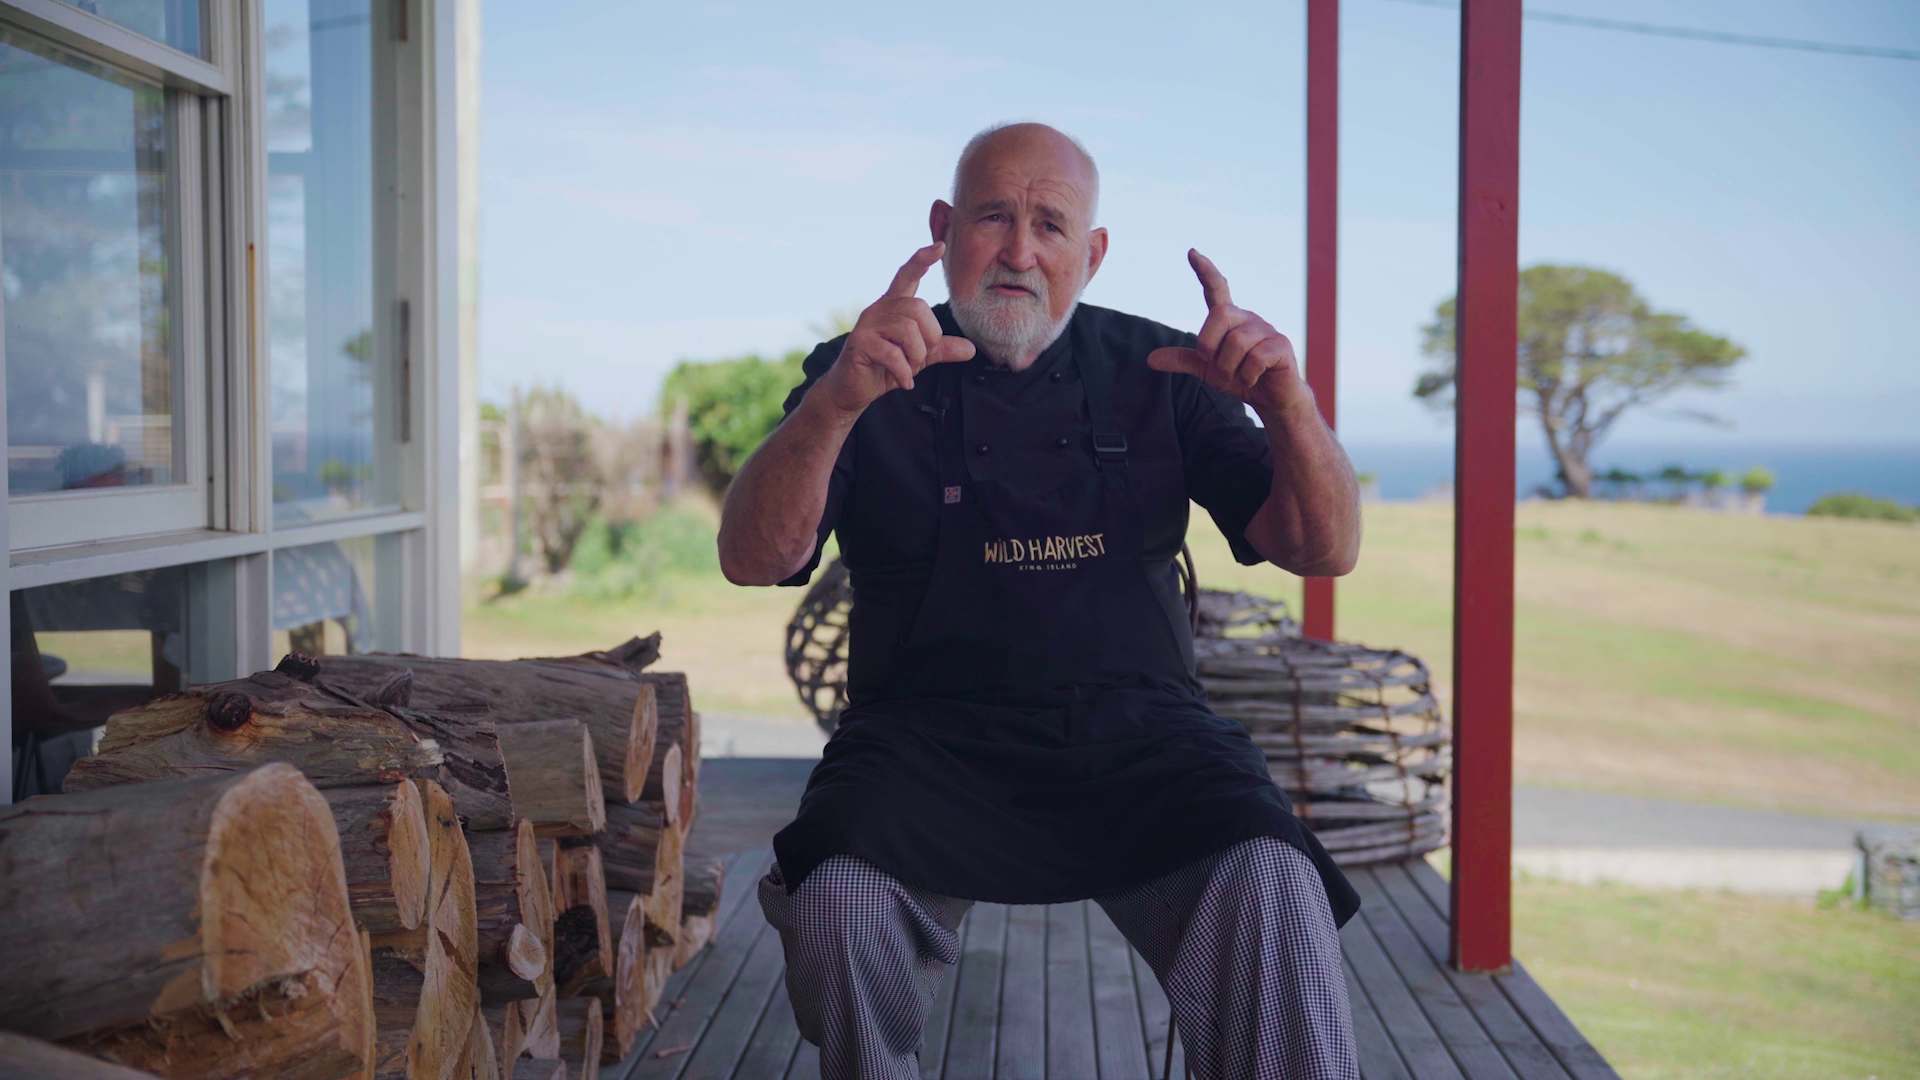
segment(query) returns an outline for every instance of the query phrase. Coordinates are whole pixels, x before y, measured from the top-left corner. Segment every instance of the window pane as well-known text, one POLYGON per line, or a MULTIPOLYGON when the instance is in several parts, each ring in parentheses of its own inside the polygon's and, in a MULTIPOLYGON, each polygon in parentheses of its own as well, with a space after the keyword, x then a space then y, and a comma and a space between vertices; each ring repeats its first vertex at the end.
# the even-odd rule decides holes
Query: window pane
POLYGON ((277 523, 290 524, 391 504, 388 442, 375 436, 389 429, 375 421, 377 390, 390 369, 375 318, 373 203, 375 161, 372 116, 372 23, 369 0, 266 0, 269 187, 268 191, 273 465, 277 523))
POLYGON ((274 597, 272 618, 274 658, 295 651, 316 655, 343 655, 396 650, 401 534, 387 534, 277 550, 273 556, 274 597))
POLYGON ((13 729, 16 753, 25 753, 35 743, 26 786, 14 796, 55 791, 71 762, 88 752, 92 734, 111 714, 192 684, 235 677, 234 573, 232 563, 223 561, 139 572, 14 591, 10 596, 13 729))
POLYGON ((177 363, 172 342, 169 148, 164 92, 0 28, 0 306, 3 310, 11 494, 173 483, 179 442, 174 421, 177 363))
POLYGON ((89 12, 186 53, 204 57, 201 35, 201 0, 63 0, 70 5, 89 12))

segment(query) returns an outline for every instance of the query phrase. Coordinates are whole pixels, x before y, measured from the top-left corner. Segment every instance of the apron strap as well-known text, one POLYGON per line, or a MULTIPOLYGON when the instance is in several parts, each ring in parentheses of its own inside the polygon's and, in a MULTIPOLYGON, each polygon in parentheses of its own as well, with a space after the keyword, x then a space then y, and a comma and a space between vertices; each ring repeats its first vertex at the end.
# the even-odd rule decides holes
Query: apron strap
POLYGON ((964 427, 960 406, 960 364, 950 363, 939 366, 935 385, 934 404, 920 406, 921 411, 929 415, 934 426, 938 475, 942 490, 941 506, 957 505, 967 480, 964 443, 964 427))
POLYGON ((1128 441, 1122 432, 1112 405, 1110 372, 1097 362, 1092 348, 1073 348, 1072 356, 1079 373, 1089 412, 1096 462, 1102 468, 1127 466, 1128 441))

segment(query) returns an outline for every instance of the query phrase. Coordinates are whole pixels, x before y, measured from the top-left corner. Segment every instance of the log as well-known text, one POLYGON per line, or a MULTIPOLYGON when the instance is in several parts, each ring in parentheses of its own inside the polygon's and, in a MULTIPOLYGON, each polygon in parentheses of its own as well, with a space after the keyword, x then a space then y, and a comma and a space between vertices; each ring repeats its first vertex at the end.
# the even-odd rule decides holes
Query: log
MULTIPOLYGON (((610 976, 615 968, 615 953, 601 852, 593 844, 577 841, 561 841, 555 855, 553 878, 554 905, 557 911, 570 913, 585 910, 592 923, 592 950, 582 952, 578 964, 562 964, 557 956, 566 950, 556 943, 555 978, 562 998, 576 996, 589 981, 610 976)), ((560 935, 556 925, 556 942, 560 935)))
POLYGON ((577 719, 556 719, 499 725, 497 734, 511 789, 515 816, 532 822, 537 835, 545 837, 587 836, 604 828, 607 813, 589 726, 577 719))
POLYGON ((535 1058, 557 1058, 559 1054, 559 1037, 557 1019, 557 997, 551 987, 538 998, 519 1002, 516 1007, 521 1010, 521 1021, 525 1034, 525 1051, 535 1058))
POLYGON ((674 968, 682 967, 712 941, 717 929, 717 917, 725 864, 715 857, 696 856, 684 860, 681 927, 675 946, 674 968))
POLYGON ((601 999, 606 1017, 606 1030, 612 1036, 605 1039, 602 1064, 612 1064, 625 1059, 638 1036, 652 1020, 650 1012, 656 1003, 647 999, 644 966, 646 947, 644 898, 635 893, 609 890, 608 895, 609 912, 619 917, 612 919, 615 965, 612 977, 592 981, 584 989, 582 995, 601 999))
POLYGON ((0 1076, 13 1080, 157 1080, 153 1074, 134 1070, 53 1044, 10 1032, 0 1031, 0 1076))
POLYGON ((657 721, 655 699, 638 675, 639 668, 658 656, 656 635, 601 653, 577 657, 490 661, 379 654, 320 658, 320 671, 328 681, 362 693, 373 693, 405 670, 413 673, 408 690, 410 707, 430 710, 465 709, 484 701, 494 722, 505 724, 573 717, 587 723, 594 736, 602 784, 609 797, 628 802, 638 798, 653 759, 657 721))
POLYGON ((500 1064, 486 1017, 477 1009, 465 1045, 454 1072, 454 1080, 501 1080, 500 1064))
POLYGON ((516 1061, 512 1076, 513 1080, 567 1080, 568 1073, 565 1061, 555 1058, 523 1058, 516 1061))
POLYGON ((560 1038, 560 1058, 567 1063, 568 1076, 586 1080, 597 1080, 604 1048, 604 1020, 601 1001, 595 998, 562 999, 558 1003, 557 1021, 560 1038))
MULTIPOLYGON (((664 757, 669 746, 679 746, 682 756, 681 767, 675 781, 683 789, 697 781, 698 761, 698 722, 694 716, 687 679, 683 673, 665 673, 645 672, 638 677, 655 688, 657 701, 657 725, 653 762, 639 799, 658 801, 663 799, 664 757)), ((680 817, 676 807, 675 818, 680 817)))
POLYGON ((520 1001, 495 1005, 487 1005, 482 1008, 482 1014, 495 1046, 496 1056, 503 1074, 510 1070, 514 1061, 524 1054, 526 1038, 520 1001))
MULTIPOLYGON (((246 769, 271 760, 292 763, 321 789, 393 782, 412 777, 434 778, 453 795, 460 813, 477 829, 505 828, 512 820, 506 777, 491 724, 483 718, 427 713, 398 706, 377 707, 342 691, 275 670, 227 682, 203 685, 118 713, 109 720, 97 753, 76 763, 62 787, 69 792, 226 770, 246 769)), ((290 656, 282 667, 304 671, 290 656)))
POLYGON ((428 913, 421 929, 373 938, 374 1002, 381 1024, 380 1078, 403 1077, 413 1080, 449 1080, 464 1050, 472 1020, 480 1005, 474 873, 470 851, 449 794, 436 783, 417 780, 426 814, 431 848, 428 913), (392 1044, 394 1027, 407 1027, 404 1051, 396 1058, 392 1044))
POLYGON ((672 852, 662 850, 662 837, 678 830, 668 823, 663 803, 645 801, 629 805, 607 804, 607 828, 587 839, 602 850, 604 874, 609 888, 642 893, 652 893, 655 881, 672 862, 672 852))
POLYGON ((411 782, 388 785, 323 790, 340 837, 350 905, 357 924, 366 931, 382 934, 417 928, 425 914, 431 850, 419 792, 411 782))
POLYGON ((336 1078, 364 1069, 371 1045, 364 956, 352 924, 334 819, 321 794, 289 764, 271 764, 250 770, 37 799, 0 809, 0 973, 0 1027, 69 1044, 128 1066, 188 1078, 252 1074, 336 1078))
POLYGON ((682 919, 684 884, 683 848, 684 836, 679 830, 670 828, 662 833, 657 853, 655 880, 645 902, 646 920, 649 947, 662 946, 670 961, 678 936, 682 919))
POLYGON ((474 858, 476 885, 476 920, 482 965, 480 975, 483 1003, 489 1005, 538 996, 550 978, 554 919, 548 873, 540 857, 532 823, 522 819, 514 831, 470 834, 468 840, 474 858))

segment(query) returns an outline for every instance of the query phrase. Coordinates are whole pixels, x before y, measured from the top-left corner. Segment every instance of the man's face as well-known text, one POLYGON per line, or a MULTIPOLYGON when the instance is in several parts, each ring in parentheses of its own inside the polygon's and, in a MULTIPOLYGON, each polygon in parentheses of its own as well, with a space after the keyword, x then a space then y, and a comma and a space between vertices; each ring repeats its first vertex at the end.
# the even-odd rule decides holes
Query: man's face
POLYGON ((962 172, 957 206, 936 202, 931 220, 935 237, 948 241, 943 263, 955 314, 963 329, 997 361, 1023 369, 1060 333, 1106 251, 1106 230, 1090 227, 1095 179, 1070 144, 1051 130, 1003 132, 978 150, 962 172))

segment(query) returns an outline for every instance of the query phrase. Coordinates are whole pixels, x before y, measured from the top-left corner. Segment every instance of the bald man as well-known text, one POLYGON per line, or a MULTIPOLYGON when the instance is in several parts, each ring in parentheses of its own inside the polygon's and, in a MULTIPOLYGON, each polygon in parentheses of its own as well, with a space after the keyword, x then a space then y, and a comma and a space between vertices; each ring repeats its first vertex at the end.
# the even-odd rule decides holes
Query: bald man
POLYGON ((759 897, 786 950, 789 994, 802 1034, 820 1046, 823 1077, 917 1078, 922 1031, 940 979, 958 957, 957 924, 971 903, 1049 904, 1095 898, 1163 982, 1195 1077, 1357 1077, 1337 931, 1358 897, 1270 779, 1263 755, 1240 726, 1207 710, 1175 567, 1193 501, 1210 513, 1240 560, 1313 576, 1345 575, 1357 561, 1360 529, 1355 475, 1300 376, 1290 342, 1257 314, 1236 305, 1224 275, 1198 251, 1188 253, 1208 313, 1198 336, 1078 301, 1108 253, 1108 230, 1095 226, 1099 172, 1081 145, 1046 125, 1016 124, 983 131, 960 154, 951 199, 931 205, 931 244, 912 255, 848 334, 814 350, 782 423, 739 472, 727 495, 719 541, 722 570, 738 585, 805 584, 833 531, 853 582, 848 706, 811 777, 796 820, 775 837, 776 860, 759 897), (950 301, 931 308, 916 292, 934 262, 942 262, 950 301))

